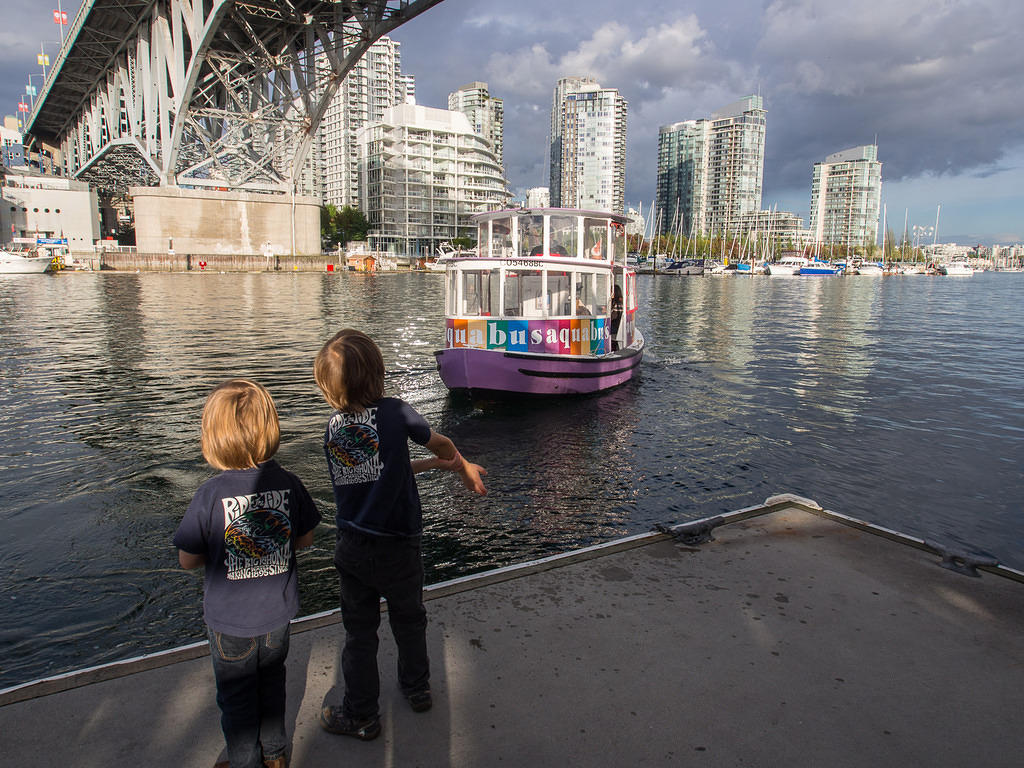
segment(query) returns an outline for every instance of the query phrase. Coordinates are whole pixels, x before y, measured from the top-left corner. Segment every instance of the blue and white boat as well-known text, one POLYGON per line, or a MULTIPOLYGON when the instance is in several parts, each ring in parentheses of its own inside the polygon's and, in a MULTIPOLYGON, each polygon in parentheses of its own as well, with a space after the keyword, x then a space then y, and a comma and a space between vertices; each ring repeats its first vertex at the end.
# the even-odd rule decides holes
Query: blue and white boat
POLYGON ((806 275, 822 275, 826 276, 842 274, 843 267, 823 261, 815 260, 805 265, 801 266, 799 273, 801 276, 806 275))

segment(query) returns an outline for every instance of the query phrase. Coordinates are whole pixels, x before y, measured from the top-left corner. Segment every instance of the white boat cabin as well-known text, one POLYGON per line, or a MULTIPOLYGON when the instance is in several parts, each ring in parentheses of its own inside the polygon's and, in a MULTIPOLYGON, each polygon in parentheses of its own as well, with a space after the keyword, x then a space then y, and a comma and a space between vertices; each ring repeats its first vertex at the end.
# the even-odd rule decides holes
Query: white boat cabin
POLYGON ((477 214, 474 219, 478 226, 477 251, 449 259, 446 281, 447 346, 565 355, 604 355, 629 346, 635 337, 636 275, 626 264, 625 216, 572 209, 520 209, 477 214))

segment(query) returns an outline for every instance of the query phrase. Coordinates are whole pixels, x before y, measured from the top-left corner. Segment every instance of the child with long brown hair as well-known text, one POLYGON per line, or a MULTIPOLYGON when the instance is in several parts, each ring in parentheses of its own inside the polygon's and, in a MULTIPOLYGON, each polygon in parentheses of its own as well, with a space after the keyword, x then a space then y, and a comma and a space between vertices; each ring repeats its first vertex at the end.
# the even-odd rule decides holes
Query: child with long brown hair
POLYGON ((422 509, 413 473, 435 467, 457 472, 466 488, 480 495, 487 493, 480 476, 487 473, 480 466, 464 460, 450 439, 432 430, 424 418, 403 400, 384 396, 384 362, 379 348, 364 332, 345 328, 328 341, 315 358, 314 373, 316 384, 335 411, 329 418, 323 443, 337 508, 337 541, 334 560, 340 578, 341 610, 346 636, 341 659, 346 692, 341 706, 323 705, 320 721, 324 730, 365 740, 376 738, 381 730, 378 708, 379 686, 377 655, 381 597, 387 602, 389 620, 398 650, 398 684, 414 712, 427 711, 432 705, 426 637, 426 613, 422 600, 424 573, 421 557, 422 509), (436 458, 410 461, 408 440, 426 447, 436 458))

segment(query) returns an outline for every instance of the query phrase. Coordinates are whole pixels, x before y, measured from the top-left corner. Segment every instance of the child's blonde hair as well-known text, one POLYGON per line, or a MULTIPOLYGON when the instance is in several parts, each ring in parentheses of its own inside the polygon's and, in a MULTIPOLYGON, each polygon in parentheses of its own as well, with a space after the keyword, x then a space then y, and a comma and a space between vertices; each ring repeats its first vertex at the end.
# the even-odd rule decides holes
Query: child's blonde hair
POLYGON ((343 329, 325 343, 317 355, 314 364, 314 378, 326 401, 333 407, 341 411, 354 412, 364 409, 384 396, 384 364, 381 352, 371 338, 361 331, 350 329, 343 329))
POLYGON ((208 396, 203 410, 201 443, 203 456, 213 467, 222 470, 251 468, 272 457, 278 449, 280 440, 279 420, 274 403, 268 391, 258 383, 244 379, 233 379, 218 386, 208 396))

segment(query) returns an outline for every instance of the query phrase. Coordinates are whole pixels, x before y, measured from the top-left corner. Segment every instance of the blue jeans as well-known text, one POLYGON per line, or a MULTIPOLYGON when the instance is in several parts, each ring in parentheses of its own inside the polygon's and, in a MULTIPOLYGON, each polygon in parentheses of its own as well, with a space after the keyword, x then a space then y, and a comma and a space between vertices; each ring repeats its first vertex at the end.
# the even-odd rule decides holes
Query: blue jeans
POLYGON ((228 758, 232 768, 260 768, 265 760, 283 756, 288 748, 285 730, 285 661, 289 650, 290 623, 266 634, 250 638, 233 636, 207 629, 217 689, 217 702, 222 712, 221 723, 227 747, 228 758))
POLYGON ((334 561, 340 577, 341 611, 346 637, 342 653, 342 668, 346 689, 342 709, 347 716, 362 719, 377 715, 380 683, 377 659, 381 596, 387 601, 389 621, 398 651, 398 681, 403 693, 409 694, 429 688, 429 664, 426 639, 427 618, 422 599, 424 577, 419 539, 405 539, 367 535, 341 528, 338 535, 334 561))

